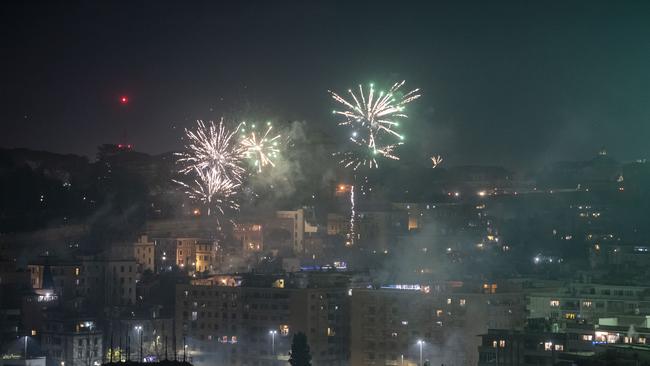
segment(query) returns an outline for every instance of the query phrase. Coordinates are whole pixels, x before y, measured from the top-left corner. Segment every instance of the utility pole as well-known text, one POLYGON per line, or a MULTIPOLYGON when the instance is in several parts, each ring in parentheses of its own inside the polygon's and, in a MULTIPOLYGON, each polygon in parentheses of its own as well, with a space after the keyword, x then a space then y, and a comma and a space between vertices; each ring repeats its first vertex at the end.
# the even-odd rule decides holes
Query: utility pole
POLYGON ((140 358, 139 362, 143 362, 143 339, 142 330, 140 330, 140 358))
POLYGON ((111 331, 110 344, 109 361, 109 363, 112 363, 113 361, 114 344, 113 343, 113 334, 111 331))
POLYGON ((187 337, 183 336, 183 362, 186 362, 186 350, 187 346, 186 342, 186 338, 187 337))

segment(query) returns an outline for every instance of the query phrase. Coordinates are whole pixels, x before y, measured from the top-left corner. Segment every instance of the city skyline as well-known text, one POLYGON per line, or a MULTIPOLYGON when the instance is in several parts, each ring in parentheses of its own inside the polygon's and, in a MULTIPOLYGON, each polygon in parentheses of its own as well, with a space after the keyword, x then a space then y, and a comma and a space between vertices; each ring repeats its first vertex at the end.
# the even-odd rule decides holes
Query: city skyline
POLYGON ((444 1, 422 2, 348 1, 73 1, 7 2, 0 13, 0 31, 3 35, 0 86, 0 366, 650 366, 650 123, 650 1, 444 1))

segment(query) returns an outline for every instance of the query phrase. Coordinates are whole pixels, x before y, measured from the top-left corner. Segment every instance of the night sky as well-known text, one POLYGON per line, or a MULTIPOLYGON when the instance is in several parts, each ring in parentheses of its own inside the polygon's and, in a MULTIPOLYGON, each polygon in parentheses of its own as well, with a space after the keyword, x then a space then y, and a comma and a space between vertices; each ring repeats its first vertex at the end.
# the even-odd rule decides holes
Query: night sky
POLYGON ((509 166, 526 166, 554 161, 590 158, 603 145, 614 156, 623 160, 650 157, 650 2, 638 1, 599 3, 593 1, 481 2, 375 2, 193 1, 53 1, 44 3, 11 1, 2 4, 1 18, 0 147, 23 147, 93 156, 100 143, 131 142, 142 152, 157 153, 181 149, 182 128, 192 126, 195 119, 215 119, 222 115, 238 119, 270 119, 279 124, 295 120, 306 121, 319 140, 343 141, 330 111, 335 107, 326 90, 343 91, 360 83, 390 84, 406 78, 408 87, 422 87, 423 97, 409 107, 411 117, 404 127, 410 152, 425 158, 436 152, 444 156, 447 164, 499 164, 509 166), (130 97, 127 105, 119 104, 121 95, 130 97))

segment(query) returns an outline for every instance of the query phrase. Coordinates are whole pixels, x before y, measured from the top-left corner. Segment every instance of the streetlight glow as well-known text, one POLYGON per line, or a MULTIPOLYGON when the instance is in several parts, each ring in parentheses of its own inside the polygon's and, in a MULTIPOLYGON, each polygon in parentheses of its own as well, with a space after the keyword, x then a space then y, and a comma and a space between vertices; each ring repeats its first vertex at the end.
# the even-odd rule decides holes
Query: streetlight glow
POLYGON ((277 330, 270 330, 269 333, 271 335, 272 341, 272 354, 275 355, 275 335, 277 334, 277 330))

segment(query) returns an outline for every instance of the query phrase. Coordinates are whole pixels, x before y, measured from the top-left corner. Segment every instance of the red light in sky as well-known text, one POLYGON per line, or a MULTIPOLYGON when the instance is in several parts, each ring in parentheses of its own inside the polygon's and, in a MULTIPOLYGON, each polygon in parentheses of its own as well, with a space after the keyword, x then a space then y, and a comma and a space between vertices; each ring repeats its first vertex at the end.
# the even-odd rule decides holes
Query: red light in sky
POLYGON ((128 97, 126 96, 121 96, 120 98, 120 102, 123 104, 127 104, 128 102, 128 97))

